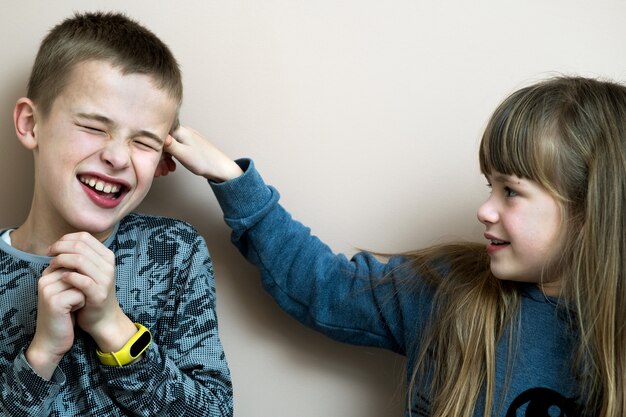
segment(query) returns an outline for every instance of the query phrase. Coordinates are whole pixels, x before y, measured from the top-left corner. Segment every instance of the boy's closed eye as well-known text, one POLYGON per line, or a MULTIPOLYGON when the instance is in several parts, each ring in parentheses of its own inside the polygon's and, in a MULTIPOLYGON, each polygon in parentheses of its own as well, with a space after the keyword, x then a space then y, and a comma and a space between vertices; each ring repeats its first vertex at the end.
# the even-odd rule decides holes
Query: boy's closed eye
POLYGON ((90 133, 103 134, 107 134, 106 130, 103 129, 98 127, 82 124, 77 123, 76 126, 85 130, 89 132, 90 133))
MULTIPOLYGON (((151 137, 147 137, 145 138, 141 137, 133 140, 133 143, 137 145, 141 149, 149 151, 161 152, 163 147, 163 143, 162 142, 151 137)), ((109 135, 109 131, 104 128, 87 124, 81 123, 75 123, 76 126, 90 134, 109 135)))
POLYGON ((146 139, 138 139, 134 140, 134 142, 138 147, 144 150, 150 151, 161 152, 162 150, 162 144, 155 141, 150 140, 146 139))

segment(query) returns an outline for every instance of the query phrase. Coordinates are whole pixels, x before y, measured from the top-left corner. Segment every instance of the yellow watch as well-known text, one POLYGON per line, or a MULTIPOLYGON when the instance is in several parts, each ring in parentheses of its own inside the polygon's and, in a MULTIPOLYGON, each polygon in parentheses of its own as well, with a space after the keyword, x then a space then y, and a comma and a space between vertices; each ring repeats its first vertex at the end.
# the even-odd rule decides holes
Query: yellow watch
POLYGON ((117 352, 104 353, 98 349, 96 351, 99 361, 103 364, 109 366, 122 366, 130 364, 138 358, 148 347, 151 344, 152 338, 150 331, 140 323, 134 323, 137 329, 137 331, 125 345, 117 352))

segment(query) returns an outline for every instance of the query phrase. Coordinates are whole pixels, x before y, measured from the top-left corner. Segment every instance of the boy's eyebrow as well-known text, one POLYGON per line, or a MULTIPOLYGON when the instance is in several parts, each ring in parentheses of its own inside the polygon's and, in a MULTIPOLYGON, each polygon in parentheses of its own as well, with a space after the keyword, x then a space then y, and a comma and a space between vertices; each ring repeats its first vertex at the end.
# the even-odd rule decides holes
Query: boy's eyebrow
MULTIPOLYGON (((114 126, 115 122, 107 117, 103 115, 95 113, 84 113, 80 112, 76 115, 81 118, 97 121, 102 123, 108 126, 114 126)), ((141 130, 136 133, 142 136, 150 138, 154 140, 160 144, 164 143, 163 139, 156 134, 152 132, 145 130, 141 130)))

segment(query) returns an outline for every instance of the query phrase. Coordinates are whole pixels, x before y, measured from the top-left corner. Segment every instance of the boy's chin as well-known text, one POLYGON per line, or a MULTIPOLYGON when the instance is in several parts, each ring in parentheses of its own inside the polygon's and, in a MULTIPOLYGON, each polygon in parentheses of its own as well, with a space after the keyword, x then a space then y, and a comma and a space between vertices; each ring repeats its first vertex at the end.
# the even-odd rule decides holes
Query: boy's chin
POLYGON ((102 241, 109 237, 117 224, 128 213, 122 213, 124 214, 109 217, 105 219, 87 219, 83 217, 81 221, 75 222, 72 225, 76 232, 86 232, 97 238, 98 240, 102 241))

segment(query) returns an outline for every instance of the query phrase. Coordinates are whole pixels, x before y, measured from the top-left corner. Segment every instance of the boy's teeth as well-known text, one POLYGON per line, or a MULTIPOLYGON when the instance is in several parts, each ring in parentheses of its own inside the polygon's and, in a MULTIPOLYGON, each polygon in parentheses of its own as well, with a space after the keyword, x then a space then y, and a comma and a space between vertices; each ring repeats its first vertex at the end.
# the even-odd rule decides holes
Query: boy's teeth
POLYGON ((92 178, 80 177, 80 181, 89 186, 99 191, 106 193, 116 193, 120 191, 120 186, 116 184, 110 184, 103 182, 105 181, 94 179, 96 178, 92 178))

